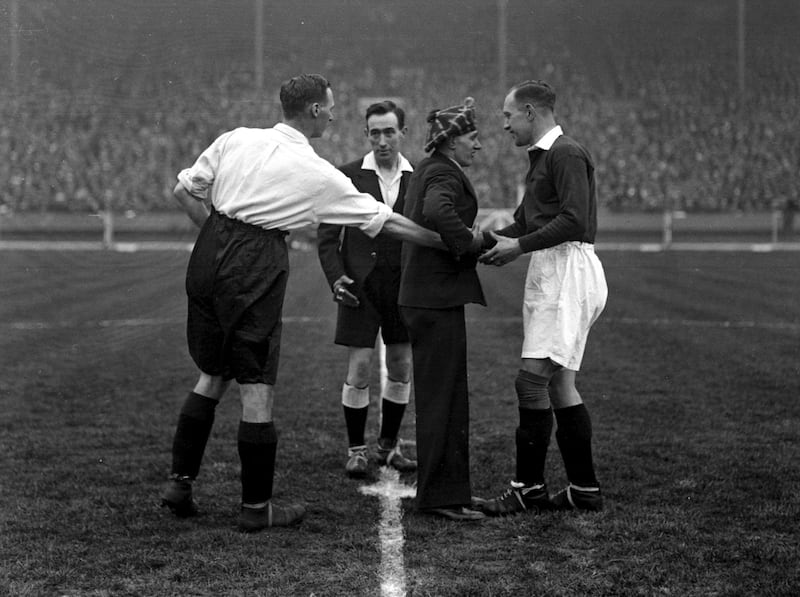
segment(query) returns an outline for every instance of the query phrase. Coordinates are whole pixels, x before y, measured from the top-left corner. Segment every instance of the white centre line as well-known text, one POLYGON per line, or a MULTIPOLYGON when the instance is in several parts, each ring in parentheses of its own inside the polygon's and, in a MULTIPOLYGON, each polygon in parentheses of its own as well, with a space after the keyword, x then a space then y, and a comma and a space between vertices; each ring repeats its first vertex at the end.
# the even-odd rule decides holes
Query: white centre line
POLYGON ((399 473, 395 470, 388 467, 381 467, 379 481, 373 485, 360 487, 359 491, 364 494, 377 496, 380 500, 381 516, 379 526, 379 532, 381 555, 381 597, 405 597, 406 593, 403 557, 404 536, 401 518, 401 499, 414 497, 417 493, 415 488, 404 484, 399 481, 399 473))

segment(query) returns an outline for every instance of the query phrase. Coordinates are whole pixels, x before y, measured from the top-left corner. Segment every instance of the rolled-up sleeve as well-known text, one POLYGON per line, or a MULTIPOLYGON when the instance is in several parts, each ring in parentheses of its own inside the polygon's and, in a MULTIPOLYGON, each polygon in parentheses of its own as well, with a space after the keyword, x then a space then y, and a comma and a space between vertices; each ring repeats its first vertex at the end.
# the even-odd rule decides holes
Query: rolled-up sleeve
POLYGON ((180 171, 177 177, 182 186, 193 196, 204 200, 208 198, 208 190, 212 186, 217 172, 222 151, 226 140, 230 133, 226 133, 218 138, 199 156, 194 164, 189 168, 180 171))
POLYGON ((317 196, 315 214, 317 222, 357 227, 369 237, 374 238, 381 231, 386 221, 393 215, 393 210, 385 204, 376 200, 369 194, 359 192, 349 178, 331 166, 330 170, 326 174, 322 190, 317 196))
POLYGON ((196 198, 204 200, 207 199, 208 190, 213 182, 213 176, 210 180, 202 177, 192 168, 188 168, 181 171, 177 176, 178 180, 187 192, 196 198))

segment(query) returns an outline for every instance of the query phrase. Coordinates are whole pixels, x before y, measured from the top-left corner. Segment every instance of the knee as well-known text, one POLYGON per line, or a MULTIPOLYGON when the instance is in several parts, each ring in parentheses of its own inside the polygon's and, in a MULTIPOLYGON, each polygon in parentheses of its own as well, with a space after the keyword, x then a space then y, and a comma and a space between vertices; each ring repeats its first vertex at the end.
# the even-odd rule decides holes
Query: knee
POLYGON ((559 409, 577 405, 582 403, 582 399, 574 383, 557 380, 553 380, 549 388, 550 396, 554 408, 559 409))
POLYGON ((412 359, 410 350, 405 353, 397 354, 387 351, 386 364, 388 377, 392 380, 405 383, 409 381, 412 367, 412 359))
POLYGON ((369 385, 371 370, 371 363, 369 359, 359 358, 357 359, 351 359, 349 364, 347 380, 348 384, 355 387, 362 388, 369 385))
POLYGON ((520 369, 515 382, 515 388, 519 403, 519 408, 534 410, 542 410, 550 407, 550 395, 548 390, 549 378, 520 369))

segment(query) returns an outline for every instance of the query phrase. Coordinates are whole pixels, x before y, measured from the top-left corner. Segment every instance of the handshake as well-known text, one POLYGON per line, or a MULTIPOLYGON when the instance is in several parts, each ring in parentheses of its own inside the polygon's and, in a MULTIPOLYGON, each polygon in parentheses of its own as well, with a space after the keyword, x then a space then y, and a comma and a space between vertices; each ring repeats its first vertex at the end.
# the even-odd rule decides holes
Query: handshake
MULTIPOLYGON (((494 232, 488 232, 495 242, 491 248, 487 248, 484 243, 484 236, 477 224, 471 228, 473 237, 470 252, 478 255, 477 259, 480 263, 498 266, 502 266, 518 258, 523 252, 517 239, 499 235, 494 232)), ((355 281, 345 274, 337 279, 332 286, 334 302, 339 303, 347 307, 358 307, 360 303, 359 298, 348 289, 355 281)))
POLYGON ((478 254, 478 262, 485 264, 499 266, 504 265, 518 258, 523 252, 519 244, 518 239, 502 236, 490 231, 489 234, 494 240, 494 244, 489 248, 484 245, 484 236, 477 224, 472 229, 473 238, 472 251, 478 254))
POLYGON ((359 299, 346 288, 355 282, 355 281, 346 275, 342 275, 333 283, 333 298, 334 302, 340 303, 345 306, 350 307, 357 307, 360 303, 359 299))

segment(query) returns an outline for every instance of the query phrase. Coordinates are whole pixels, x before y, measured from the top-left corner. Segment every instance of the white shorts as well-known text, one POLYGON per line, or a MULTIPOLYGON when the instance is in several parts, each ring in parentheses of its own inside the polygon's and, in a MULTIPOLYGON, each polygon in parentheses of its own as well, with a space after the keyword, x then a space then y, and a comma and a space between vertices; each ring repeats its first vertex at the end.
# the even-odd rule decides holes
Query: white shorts
POLYGON ((550 248, 532 252, 526 278, 523 306, 524 337, 521 358, 549 359, 567 369, 578 371, 582 360, 589 330, 602 311, 606 303, 608 291, 602 264, 594 252, 594 244, 571 241, 550 248))

